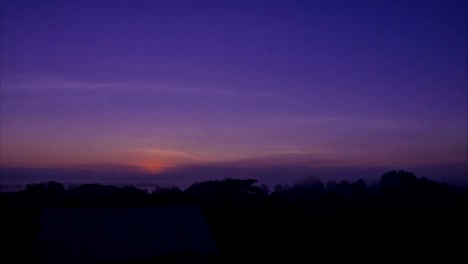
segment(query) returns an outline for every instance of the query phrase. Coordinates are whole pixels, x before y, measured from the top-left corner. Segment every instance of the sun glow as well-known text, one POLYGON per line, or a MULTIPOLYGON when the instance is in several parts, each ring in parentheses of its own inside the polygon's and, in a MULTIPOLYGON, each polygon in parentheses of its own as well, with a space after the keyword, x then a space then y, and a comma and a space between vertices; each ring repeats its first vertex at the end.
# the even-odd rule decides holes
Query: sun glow
POLYGON ((146 160, 144 161, 138 162, 136 165, 142 169, 146 172, 148 172, 154 174, 159 172, 168 166, 168 164, 164 164, 163 162, 151 160, 146 160))

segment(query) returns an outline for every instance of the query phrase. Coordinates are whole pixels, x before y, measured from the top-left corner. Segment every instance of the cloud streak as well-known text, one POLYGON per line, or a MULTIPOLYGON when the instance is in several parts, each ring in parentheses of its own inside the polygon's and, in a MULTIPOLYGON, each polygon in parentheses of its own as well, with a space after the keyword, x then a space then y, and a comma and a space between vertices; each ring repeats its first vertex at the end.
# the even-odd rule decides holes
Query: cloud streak
POLYGON ((201 152, 191 152, 172 150, 156 149, 152 148, 148 149, 143 149, 139 148, 135 151, 150 155, 153 155, 157 157, 172 158, 170 157, 181 158, 187 158, 193 160, 202 160, 203 158, 203 153, 201 152))
POLYGON ((18 74, 12 78, 4 78, 0 91, 9 92, 21 92, 25 93, 30 92, 58 92, 68 92, 119 93, 127 93, 131 91, 134 93, 144 93, 148 94, 155 93, 179 95, 195 95, 202 96, 231 97, 254 96, 263 98, 270 97, 275 97, 275 94, 270 92, 259 92, 245 91, 237 89, 231 89, 195 86, 180 85, 173 85, 161 84, 151 81, 128 81, 116 82, 94 81, 70 79, 57 77, 47 76, 18 74))

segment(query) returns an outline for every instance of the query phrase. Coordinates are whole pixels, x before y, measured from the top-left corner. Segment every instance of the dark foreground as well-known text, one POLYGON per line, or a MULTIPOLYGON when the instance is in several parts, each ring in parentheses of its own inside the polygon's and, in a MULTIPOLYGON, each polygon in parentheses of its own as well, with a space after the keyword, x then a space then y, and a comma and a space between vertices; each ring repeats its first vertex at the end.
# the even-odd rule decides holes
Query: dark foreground
MULTIPOLYGON (((419 178, 407 172, 391 172, 384 175, 377 186, 368 186, 362 181, 351 183, 345 182, 324 184, 314 179, 307 179, 292 186, 275 186, 275 190, 271 192, 264 186, 255 186, 255 180, 230 180, 195 183, 185 191, 175 188, 157 188, 150 193, 131 187, 119 188, 94 184, 77 186, 67 190, 57 183, 33 184, 23 191, 1 194, 2 215, 1 219, 2 263, 48 263, 51 258, 37 251, 45 244, 39 235, 43 227, 39 220, 44 208, 91 209, 106 212, 131 208, 164 208, 172 210, 179 208, 199 208, 216 244, 216 252, 206 253, 188 250, 168 253, 156 250, 158 254, 144 260, 119 262, 100 261, 99 263, 224 263, 255 262, 259 263, 278 262, 294 263, 352 261, 380 263, 388 261, 409 262, 422 262, 463 263, 467 261, 468 235, 468 190, 419 178)), ((143 232, 132 238, 135 245, 146 239, 147 234, 143 232)), ((124 236, 130 229, 121 226, 114 237, 124 236)), ((184 238, 183 234, 174 229, 171 239, 184 238)), ((143 219, 132 219, 137 223, 144 223, 143 219)), ((75 237, 64 237, 63 240, 73 240, 75 237)), ((191 225, 188 219, 183 225, 191 225)), ((167 228, 174 224, 167 222, 167 228)))

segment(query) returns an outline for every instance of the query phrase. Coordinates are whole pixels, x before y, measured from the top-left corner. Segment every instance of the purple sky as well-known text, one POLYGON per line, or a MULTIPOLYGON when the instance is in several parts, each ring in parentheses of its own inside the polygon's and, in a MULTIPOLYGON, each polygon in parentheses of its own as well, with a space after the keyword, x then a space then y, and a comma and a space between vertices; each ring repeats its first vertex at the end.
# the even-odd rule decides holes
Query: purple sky
POLYGON ((250 1, 102 1, 0 0, 0 167, 37 167, 130 165, 158 172, 183 166, 229 163, 321 167, 385 167, 398 169, 419 166, 443 166, 466 164, 468 156, 467 60, 468 56, 467 1, 450 0, 446 1, 250 1))

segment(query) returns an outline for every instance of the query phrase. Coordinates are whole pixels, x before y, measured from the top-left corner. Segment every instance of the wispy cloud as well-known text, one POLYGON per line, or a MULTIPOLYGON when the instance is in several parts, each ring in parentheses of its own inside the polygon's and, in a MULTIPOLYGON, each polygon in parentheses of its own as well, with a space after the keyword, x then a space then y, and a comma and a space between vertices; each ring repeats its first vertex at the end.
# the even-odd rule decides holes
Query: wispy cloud
POLYGON ((250 96, 265 97, 270 97, 275 94, 264 92, 257 92, 235 89, 229 89, 218 87, 208 87, 158 83, 151 81, 127 81, 117 82, 95 81, 70 79, 50 76, 30 75, 19 74, 12 78, 4 79, 2 82, 1 90, 6 91, 35 92, 67 92, 120 93, 157 93, 181 95, 194 95, 224 97, 250 96))
POLYGON ((18 74, 12 78, 4 79, 2 83, 2 90, 23 90, 27 91, 42 90, 80 90, 84 91, 89 90, 95 90, 118 89, 125 87, 129 84, 128 83, 112 82, 96 82, 79 80, 67 79, 57 77, 34 75, 30 75, 18 74))
POLYGON ((434 124, 428 124, 429 121, 414 120, 406 118, 381 118, 365 116, 331 116, 324 115, 320 116, 272 116, 261 119, 263 122, 275 125, 300 126, 300 127, 307 126, 336 127, 334 126, 353 127, 367 129, 394 129, 398 128, 411 129, 419 128, 422 126, 436 125, 434 124))
POLYGON ((321 115, 317 116, 279 116, 271 117, 264 119, 265 122, 274 123, 278 123, 290 125, 314 125, 333 124, 356 123, 360 123, 372 121, 371 119, 357 116, 334 116, 321 115))
POLYGON ((149 148, 137 148, 139 149, 134 149, 138 152, 156 156, 160 157, 173 158, 173 157, 178 158, 186 158, 194 160, 202 160, 204 157, 204 153, 200 152, 190 152, 186 151, 170 150, 161 149, 149 148))

